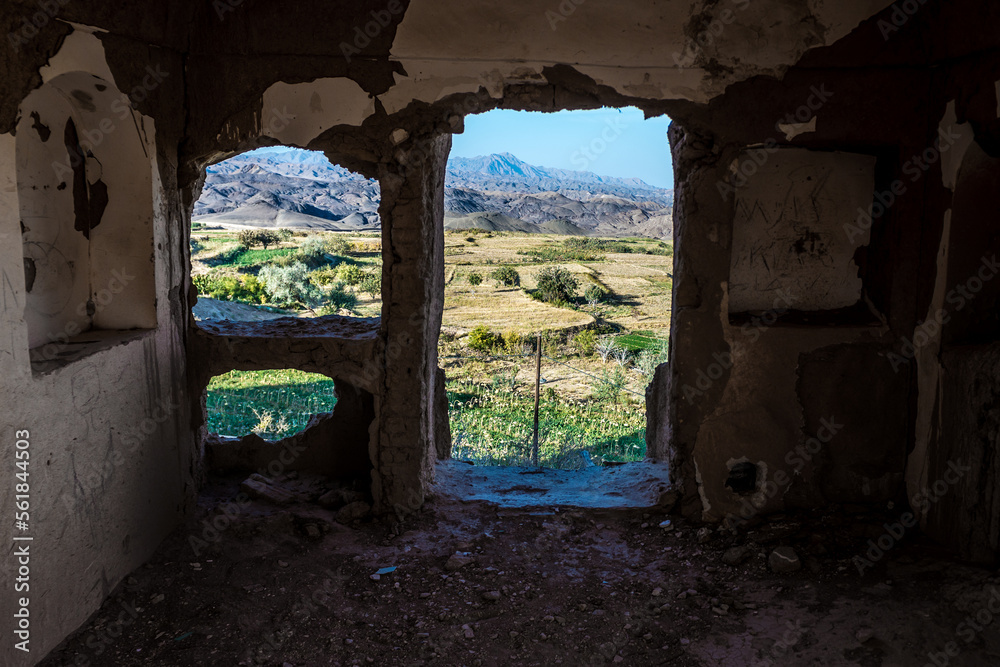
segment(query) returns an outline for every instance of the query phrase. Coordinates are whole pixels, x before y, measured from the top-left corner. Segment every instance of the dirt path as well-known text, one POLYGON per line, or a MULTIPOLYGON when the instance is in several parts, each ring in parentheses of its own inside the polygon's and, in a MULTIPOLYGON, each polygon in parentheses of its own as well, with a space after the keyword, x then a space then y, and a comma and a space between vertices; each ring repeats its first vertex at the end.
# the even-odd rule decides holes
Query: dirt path
POLYGON ((839 514, 775 518, 741 537, 677 521, 670 532, 658 526, 667 517, 657 510, 609 511, 540 507, 517 510, 440 497, 403 524, 367 518, 344 526, 332 512, 310 503, 282 507, 253 502, 232 519, 220 519, 223 503, 237 492, 238 480, 215 480, 204 492, 197 517, 165 542, 148 565, 133 573, 83 629, 42 665, 75 664, 133 666, 497 665, 806 665, 919 666, 929 663, 928 653, 940 653, 954 665, 1000 665, 1000 617, 971 631, 963 619, 986 610, 999 579, 996 573, 949 563, 921 543, 897 547, 860 577, 852 561, 891 518, 838 508, 839 514), (767 557, 779 544, 794 547, 805 565, 801 571, 778 575, 769 570, 767 557), (736 559, 731 547, 745 548, 745 561, 729 566, 736 559), (950 659, 944 652, 951 641, 960 653, 950 659), (383 567, 399 568, 376 578, 372 576, 383 567))

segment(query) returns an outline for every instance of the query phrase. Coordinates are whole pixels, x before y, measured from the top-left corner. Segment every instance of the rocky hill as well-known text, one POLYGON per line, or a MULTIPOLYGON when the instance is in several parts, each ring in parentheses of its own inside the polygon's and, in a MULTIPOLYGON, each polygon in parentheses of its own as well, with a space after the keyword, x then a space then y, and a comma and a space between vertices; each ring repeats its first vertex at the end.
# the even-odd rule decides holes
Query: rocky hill
MULTIPOLYGON (((552 233, 669 238, 672 233, 673 191, 656 188, 638 179, 619 179, 590 173, 538 167, 507 153, 475 158, 453 158, 449 163, 446 184, 446 227, 552 233)), ((194 209, 194 222, 229 228, 270 227, 343 231, 375 231, 381 226, 378 214, 379 190, 377 183, 328 162, 322 154, 298 149, 277 149, 244 154, 209 167, 203 192, 194 209)))

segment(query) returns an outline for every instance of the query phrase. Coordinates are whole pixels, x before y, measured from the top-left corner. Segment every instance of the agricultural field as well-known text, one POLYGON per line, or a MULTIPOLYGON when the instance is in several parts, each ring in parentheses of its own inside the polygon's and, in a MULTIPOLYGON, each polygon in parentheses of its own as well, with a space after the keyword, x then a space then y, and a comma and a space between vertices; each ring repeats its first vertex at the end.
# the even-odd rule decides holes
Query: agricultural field
MULTIPOLYGON (((533 425, 536 335, 541 334, 542 350, 539 457, 541 465, 564 468, 643 459, 645 452, 645 388, 656 365, 665 362, 670 319, 673 256, 670 244, 650 239, 602 239, 474 230, 447 231, 445 257, 446 285, 440 357, 446 372, 455 457, 485 465, 524 465, 529 462, 533 425)), ((333 313, 368 317, 380 315, 381 303, 375 281, 382 263, 378 236, 332 232, 283 234, 263 247, 249 247, 233 231, 193 230, 192 269, 200 300, 194 311, 197 318, 252 321, 281 317, 311 317, 333 313)), ((332 382, 326 379, 272 378, 264 373, 214 379, 209 391, 210 430, 231 435, 255 431, 266 437, 284 437, 304 427, 308 411, 333 409, 332 382), (324 398, 313 407, 300 401, 311 385, 324 398), (250 407, 239 416, 211 416, 240 404, 250 407), (286 411, 299 413, 299 418, 280 420, 286 411)))

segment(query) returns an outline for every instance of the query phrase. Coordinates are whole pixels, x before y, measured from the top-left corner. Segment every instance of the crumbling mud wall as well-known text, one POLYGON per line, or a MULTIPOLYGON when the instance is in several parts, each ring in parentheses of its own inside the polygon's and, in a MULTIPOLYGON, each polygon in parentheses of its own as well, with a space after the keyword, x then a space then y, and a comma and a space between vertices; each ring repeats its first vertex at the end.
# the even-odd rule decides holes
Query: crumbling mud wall
MULTIPOLYGON (((675 303, 670 364, 659 368, 649 392, 649 455, 668 462, 686 514, 736 524, 765 512, 839 502, 906 501, 946 473, 953 458, 977 455, 981 470, 920 511, 930 533, 981 560, 995 555, 997 539, 972 534, 996 516, 995 434, 988 415, 995 339, 994 282, 932 332, 928 325, 994 245, 990 188, 997 149, 997 38, 979 27, 996 22, 996 8, 972 2, 689 2, 563 3, 403 0, 378 3, 243 1, 40 5, 18 0, 0 10, 7 45, 0 52, 0 395, 3 460, 14 460, 14 432, 30 429, 34 541, 31 656, 0 648, 3 663, 31 664, 77 626, 190 508, 205 457, 202 393, 211 374, 237 368, 291 367, 323 372, 357 390, 369 428, 352 430, 350 456, 366 446, 376 511, 405 514, 420 507, 432 479, 434 458, 448 455, 446 405, 436 355, 443 296, 442 187, 451 133, 462 131, 464 116, 499 107, 540 111, 632 105, 677 119, 670 138, 677 175, 675 303), (383 198, 383 312, 378 322, 320 323, 321 331, 213 330, 193 323, 188 252, 190 217, 207 165, 246 150, 276 143, 321 150, 333 161, 380 181, 383 198), (44 166, 66 154, 65 181, 44 166), (984 402, 980 410, 961 399, 970 385, 984 402)), ((15 495, 4 485, 0 510, 10 517, 15 495)), ((322 437, 314 463, 332 464, 322 437)))
MULTIPOLYGON (((0 508, 17 537, 32 537, 15 543, 30 554, 3 565, 0 611, 7 620, 27 613, 29 634, 14 639, 8 622, 0 664, 33 664, 97 609, 122 578, 147 559, 169 531, 193 508, 200 467, 186 394, 186 318, 181 297, 188 272, 175 169, 179 136, 165 119, 183 116, 183 70, 180 59, 131 42, 122 44, 113 60, 95 32, 54 24, 16 51, 5 43, 0 143, 0 437, 0 460, 5 461, 0 508), (152 69, 117 68, 114 63, 130 59, 152 69), (23 511, 24 524, 14 528, 15 510, 23 511)), ((15 16, 2 9, 5 36, 15 16)))

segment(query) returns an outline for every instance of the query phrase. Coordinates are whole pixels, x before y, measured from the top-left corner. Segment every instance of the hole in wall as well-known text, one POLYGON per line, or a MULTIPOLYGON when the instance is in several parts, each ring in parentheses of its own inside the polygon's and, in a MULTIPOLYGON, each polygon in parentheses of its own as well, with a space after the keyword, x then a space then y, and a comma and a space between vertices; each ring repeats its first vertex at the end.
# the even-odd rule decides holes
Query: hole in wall
POLYGON ((191 242, 192 280, 200 296, 193 310, 196 320, 263 321, 291 317, 305 319, 328 315, 375 317, 381 314, 381 225, 378 210, 380 194, 379 183, 331 163, 321 152, 284 147, 253 150, 208 167, 204 189, 193 210, 191 242))
POLYGON ((234 371, 212 378, 206 390, 207 427, 210 432, 221 436, 240 437, 253 433, 266 440, 274 441, 293 436, 304 431, 314 416, 333 412, 337 402, 336 386, 333 380, 325 376, 287 369, 260 371, 234 371))
POLYGON ((740 462, 734 464, 730 469, 728 477, 724 486, 737 494, 744 495, 753 493, 757 490, 758 476, 758 469, 756 465, 750 462, 740 462))
POLYGON ((645 119, 635 108, 543 113, 500 110, 466 118, 465 133, 454 138, 445 191, 445 304, 439 357, 446 372, 454 458, 492 466, 530 465, 532 458, 537 334, 542 333, 542 369, 540 375, 539 462, 542 466, 576 470, 639 460, 645 458, 645 389, 657 364, 665 362, 671 308, 673 204, 671 161, 667 136, 668 118, 645 119))

